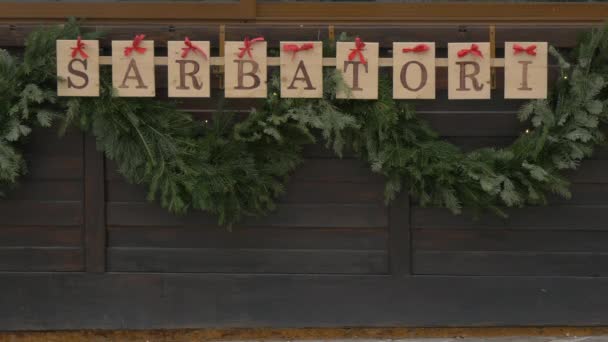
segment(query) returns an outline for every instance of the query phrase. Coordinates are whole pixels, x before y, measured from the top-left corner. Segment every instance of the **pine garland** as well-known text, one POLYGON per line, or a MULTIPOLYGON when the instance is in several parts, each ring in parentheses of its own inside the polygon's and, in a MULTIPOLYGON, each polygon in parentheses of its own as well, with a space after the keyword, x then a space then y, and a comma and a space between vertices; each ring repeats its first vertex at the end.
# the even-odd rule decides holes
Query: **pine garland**
POLYGON ((608 78, 608 28, 595 29, 582 39, 570 63, 552 47, 550 51, 559 63, 561 76, 548 99, 530 101, 522 107, 518 119, 531 122, 533 129, 522 135, 510 146, 502 149, 484 148, 468 153, 443 140, 404 103, 392 99, 390 81, 381 77, 378 101, 339 100, 335 98, 336 90, 345 87, 340 75, 335 70, 326 70, 323 99, 282 99, 277 94, 280 88, 278 76, 271 78, 269 94, 262 107, 242 119, 229 112, 217 111, 210 123, 194 120, 190 114, 177 110, 173 104, 150 99, 113 97, 110 75, 102 71, 101 96, 96 98, 59 98, 56 94, 55 40, 74 39, 80 34, 77 22, 71 21, 62 27, 35 32, 28 37, 24 56, 20 60, 0 49, 0 168, 0 190, 13 186, 27 170, 20 149, 21 142, 35 126, 49 127, 54 121, 60 121, 60 131, 73 124, 95 135, 98 149, 117 164, 119 172, 131 182, 149 186, 148 199, 159 201, 164 208, 175 213, 184 213, 191 209, 207 211, 217 215, 220 224, 229 226, 246 216, 259 216, 271 212, 289 176, 301 161, 303 145, 314 143, 319 135, 339 157, 345 148, 351 149, 376 172, 386 177, 385 197, 388 204, 401 191, 407 190, 424 206, 446 207, 456 214, 466 207, 478 211, 491 210, 502 216, 507 216, 503 208, 545 204, 549 193, 570 197, 568 182, 561 173, 564 169, 574 169, 605 139, 599 125, 608 119, 606 82, 608 78))

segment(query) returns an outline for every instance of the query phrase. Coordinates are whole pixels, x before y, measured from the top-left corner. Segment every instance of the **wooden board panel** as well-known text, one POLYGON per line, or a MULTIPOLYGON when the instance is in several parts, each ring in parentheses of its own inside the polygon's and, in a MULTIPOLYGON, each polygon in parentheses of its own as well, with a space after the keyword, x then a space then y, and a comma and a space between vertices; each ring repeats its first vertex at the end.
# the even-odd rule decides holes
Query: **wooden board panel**
POLYGON ((254 248, 269 249, 335 249, 368 250, 386 250, 387 244, 387 234, 385 230, 371 229, 319 229, 282 227, 272 228, 249 228, 235 227, 232 232, 221 228, 208 228, 194 227, 190 228, 174 227, 119 227, 109 226, 108 231, 108 246, 113 247, 185 248, 215 248, 220 247, 227 250, 243 248, 248 249, 254 248))
POLYGON ((84 219, 84 237, 86 265, 86 272, 96 272, 100 273, 105 271, 106 247, 106 230, 105 219, 106 213, 105 209, 104 154, 97 150, 97 146, 96 139, 92 136, 87 136, 85 143, 85 149, 84 160, 85 166, 84 199, 83 211, 84 219))
POLYGON ((606 276, 608 267, 608 253, 564 253, 526 252, 468 251, 464 252, 426 251, 416 251, 413 256, 414 263, 413 270, 414 274, 428 275, 432 274, 449 275, 464 275, 468 276, 483 275, 519 276, 526 275, 549 276, 606 276))
MULTIPOLYGON (((280 201, 284 203, 381 203, 384 199, 383 191, 385 187, 380 183, 361 183, 353 184, 349 182, 327 182, 307 181, 291 180, 286 187, 285 193, 280 197, 280 201)), ((113 180, 106 183, 107 202, 147 202, 146 198, 147 188, 142 185, 134 185, 118 180, 113 180)))
POLYGON ((279 204, 276 212, 264 218, 253 218, 245 220, 243 224, 246 225, 257 226, 261 225, 305 227, 336 227, 359 228, 374 228, 387 226, 387 208, 382 204, 279 204))
POLYGON ((73 128, 68 130, 64 135, 59 135, 56 127, 49 128, 36 128, 27 139, 24 149, 28 154, 50 156, 79 157, 83 154, 83 133, 77 129, 73 128))
MULTIPOLYGON (((367 41, 379 42, 381 48, 390 48, 392 42, 401 40, 405 37, 413 41, 435 41, 438 47, 446 47, 448 42, 483 41, 488 39, 488 25, 482 24, 419 23, 404 22, 400 23, 338 23, 334 29, 337 34, 344 32, 354 35, 359 35, 367 41)), ((88 20, 83 26, 83 31, 104 31, 104 36, 100 43, 102 47, 108 47, 110 40, 131 40, 135 31, 145 33, 149 39, 157 41, 157 46, 164 46, 168 40, 181 40, 184 36, 204 40, 210 40, 213 47, 217 47, 219 40, 219 25, 215 24, 178 22, 166 23, 105 23, 91 24, 88 20)), ((584 23, 540 23, 528 24, 500 23, 496 26, 496 46, 502 46, 505 41, 544 41, 548 39, 549 43, 558 47, 573 47, 582 33, 600 24, 584 23)), ((269 47, 277 47, 280 40, 285 39, 287 30, 291 40, 328 40, 328 25, 313 23, 300 23, 296 25, 284 22, 271 24, 257 23, 238 24, 230 23, 226 25, 226 40, 241 40, 246 36, 264 36, 269 43, 269 47)), ((0 23, 0 46, 23 46, 25 37, 31 32, 40 28, 40 25, 26 22, 0 23)))
POLYGON ((496 112, 474 113, 476 112, 463 114, 464 113, 443 112, 421 113, 420 116, 428 122, 432 128, 436 130, 442 136, 458 137, 463 136, 485 137, 489 135, 507 137, 513 137, 523 133, 527 125, 519 122, 516 117, 516 112, 506 111, 507 112, 495 111, 496 112))
POLYGON ((551 203, 556 204, 574 205, 578 204, 587 205, 604 205, 608 204, 608 184, 602 184, 586 183, 580 184, 576 183, 571 186, 572 198, 568 199, 561 197, 555 196, 551 198, 551 203))
MULTIPOLYGON (((0 329, 177 328, 271 326, 335 326, 556 325, 602 325, 608 313, 608 302, 603 294, 608 290, 607 260, 608 150, 604 148, 569 177, 575 181, 572 200, 552 198, 553 206, 515 210, 507 222, 490 215, 477 221, 470 216, 455 216, 444 210, 420 208, 406 197, 389 208, 383 204, 383 177, 373 173, 349 151, 344 159, 337 159, 320 144, 306 147, 306 160, 294 174, 276 212, 267 218, 247 220, 230 233, 217 226, 216 217, 201 213, 178 217, 145 200, 145 188, 126 184, 113 165, 96 159, 90 139, 85 146, 79 130, 57 140, 55 130, 42 130, 33 135, 26 147, 32 173, 8 201, 0 200, 0 292, 13 294, 0 305, 0 329), (107 230, 88 235, 92 249, 82 251, 83 223, 102 212, 107 202, 107 230), (138 274, 26 274, 30 272, 88 271, 97 269, 138 274), (324 273, 320 276, 266 274, 268 273, 324 273), (235 272, 239 275, 194 274, 198 272, 235 272), (98 246, 106 247, 107 234, 107 260, 98 246), (102 199, 104 180, 108 198, 102 199), (81 183, 87 174, 87 191, 81 183), (168 272, 164 274, 145 274, 141 272, 168 272), (97 260, 90 268, 90 255, 97 260)), ((516 113, 524 101, 503 99, 502 70, 497 72, 499 88, 493 91, 491 100, 448 101, 446 68, 438 68, 437 100, 414 102, 421 117, 447 139, 467 149, 509 144, 530 124, 517 122, 516 113)), ((393 40, 437 41, 439 57, 446 57, 446 42, 488 41, 488 25, 385 23, 366 25, 340 23, 335 31, 360 35, 366 41, 379 41, 382 56, 389 56, 393 40)), ((157 53, 164 56, 166 41, 190 38, 211 41, 213 57, 218 55, 219 24, 173 23, 90 24, 92 29, 110 28, 107 38, 99 41, 107 57, 111 39, 130 40, 137 31, 156 41, 157 53)), ((271 25, 243 23, 226 26, 227 39, 241 41, 245 35, 263 35, 273 49, 284 39, 324 40, 328 33, 327 25, 315 23, 271 25)), ((499 48, 504 40, 521 41, 545 40, 562 47, 572 46, 582 24, 522 25, 499 24, 497 31, 499 48)), ((215 88, 210 99, 180 100, 179 108, 193 113, 198 120, 209 118, 223 92, 215 88)), ((23 44, 24 28, 0 25, 0 46, 23 44)), ((259 100, 233 99, 225 104, 244 118, 259 100)), ((159 99, 167 100, 166 67, 155 67, 159 99)))
POLYGON ((573 181, 580 183, 608 183, 608 160, 584 160, 576 171, 568 171, 567 173, 573 181))
MULTIPOLYGON (((386 209, 384 205, 360 204, 279 204, 276 211, 266 217, 245 219, 242 224, 248 226, 267 226, 278 227, 282 226, 299 227, 331 227, 370 228, 383 227, 387 225, 386 209)), ((203 212, 194 212, 186 216, 178 216, 170 214, 154 203, 107 203, 107 224, 119 226, 176 226, 180 225, 195 226, 214 226, 218 223, 216 218, 203 212)))
POLYGON ((586 230, 603 231, 608 229, 605 223, 608 219, 608 211, 606 205, 590 205, 586 206, 568 205, 553 205, 555 206, 531 207, 513 210, 507 210, 510 216, 508 219, 503 219, 491 214, 487 214, 477 219, 468 214, 454 215, 445 209, 412 207, 412 228, 427 229, 533 229, 558 230, 586 230))
POLYGON ((541 252, 608 252, 608 232, 602 231, 557 231, 535 230, 453 230, 438 229, 429 230, 416 230, 412 231, 413 248, 418 251, 448 251, 453 252, 482 251, 541 252))
MULTIPOLYGON (((402 40, 406 37, 413 41, 436 41, 437 47, 445 48, 449 42, 487 41, 489 36, 489 30, 488 25, 472 24, 458 25, 442 23, 400 23, 398 24, 338 24, 334 27, 336 32, 343 32, 356 33, 367 40, 379 42, 381 47, 386 48, 390 47, 393 42, 402 40)), ((500 48, 506 40, 521 41, 544 41, 549 38, 550 44, 559 47, 570 47, 575 46, 580 34, 593 27, 593 24, 579 24, 575 23, 563 24, 544 24, 540 23, 530 24, 496 24, 496 43, 500 48)))
MULTIPOLYGON (((476 100, 456 101, 448 99, 447 88, 437 90, 437 98, 431 101, 424 100, 412 101, 418 113, 445 112, 451 112, 456 115, 481 112, 490 114, 496 112, 517 112, 527 100, 513 99, 504 99, 503 90, 499 89, 491 91, 491 100, 476 100)), ((443 68, 438 68, 437 72, 440 73, 443 68)), ((444 80, 447 80, 447 72, 444 76, 444 80)), ((501 74, 499 69, 496 74, 501 74)), ((438 78, 438 82, 441 80, 438 78)))
POLYGON ((45 247, 61 246, 66 247, 79 247, 82 242, 82 232, 80 227, 76 226, 50 226, 21 226, 17 227, 3 226, 0 229, 0 247, 22 247, 26 246, 45 247))
POLYGON ((82 182, 78 180, 36 180, 30 179, 26 181, 19 183, 16 189, 8 192, 7 197, 1 199, 4 200, 19 200, 52 201, 81 201, 83 196, 83 189, 82 182))
POLYGON ((0 310, 0 330, 125 329, 155 329, 253 327, 289 327, 400 326, 404 327, 467 326, 539 326, 543 325, 602 326, 608 313, 608 278, 502 277, 489 276, 484 277, 419 276, 397 279, 387 276, 332 276, 270 275, 118 274, 91 275, 83 274, 5 274, 0 283, 0 292, 12 294, 5 297, 0 310))
POLYGON ((294 180, 287 185, 286 192, 281 198, 281 201, 285 203, 374 203, 381 204, 384 200, 384 184, 380 183, 358 183, 354 184, 349 182, 332 182, 328 183, 322 182, 318 182, 298 181, 294 180))
POLYGON ((79 225, 83 223, 82 212, 82 204, 78 202, 49 202, 27 201, 0 201, 0 225, 5 226, 68 226, 79 225))
MULTIPOLYGON (((362 161, 354 159, 337 159, 315 158, 305 159, 305 161, 299 165, 292 176, 292 179, 299 181, 330 182, 372 183, 383 183, 383 177, 377 174, 372 173, 368 166, 362 161)), ((109 160, 106 164, 106 180, 115 181, 124 181, 124 177, 119 174, 116 170, 116 165, 109 160)))
POLYGON ((28 164, 28 172, 24 178, 28 180, 32 179, 39 180, 79 180, 83 178, 83 161, 81 157, 48 156, 46 155, 37 154, 35 155, 24 155, 28 164))
POLYGON ((308 159, 297 168, 293 175, 293 179, 300 181, 344 182, 361 183, 376 183, 383 182, 383 177, 377 174, 373 174, 368 166, 362 161, 354 159, 308 159))
POLYGON ((302 274, 319 273, 342 274, 381 274, 389 272, 386 251, 330 250, 314 250, 300 249, 296 250, 276 249, 271 250, 257 249, 242 249, 228 250, 219 248, 205 249, 188 249, 184 248, 174 249, 161 249, 139 248, 134 249, 110 248, 108 252, 108 267, 110 271, 119 272, 164 272, 231 273, 263 273, 302 274))
POLYGON ((20 247, 5 247, 0 249, 0 272, 13 271, 27 271, 31 272, 52 271, 81 271, 83 268, 83 251, 79 248, 42 248, 20 247))

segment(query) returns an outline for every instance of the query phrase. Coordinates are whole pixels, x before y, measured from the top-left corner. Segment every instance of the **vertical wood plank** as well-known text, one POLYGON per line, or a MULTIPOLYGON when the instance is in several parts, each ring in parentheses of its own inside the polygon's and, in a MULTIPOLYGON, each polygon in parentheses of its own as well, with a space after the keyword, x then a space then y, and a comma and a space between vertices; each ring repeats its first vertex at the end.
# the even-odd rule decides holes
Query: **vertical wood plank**
POLYGON ((90 135, 86 135, 84 141, 85 146, 84 151, 84 218, 85 222, 84 226, 85 238, 85 264, 87 272, 97 273, 101 273, 105 272, 106 266, 106 256, 105 211, 104 156, 102 152, 97 151, 95 138, 90 135))
POLYGON ((411 274, 411 270, 410 215, 409 196, 405 193, 401 193, 390 205, 388 210, 389 218, 389 254, 390 272, 393 276, 398 277, 407 276, 411 274))

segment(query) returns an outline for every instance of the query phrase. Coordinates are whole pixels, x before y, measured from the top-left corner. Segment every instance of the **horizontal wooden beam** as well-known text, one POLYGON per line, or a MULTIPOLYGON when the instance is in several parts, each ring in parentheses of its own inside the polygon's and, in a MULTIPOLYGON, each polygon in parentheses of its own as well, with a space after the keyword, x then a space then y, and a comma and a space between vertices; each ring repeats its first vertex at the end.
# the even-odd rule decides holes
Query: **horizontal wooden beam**
POLYGON ((0 2, 0 20, 59 21, 71 16, 94 21, 127 21, 131 23, 155 21, 224 22, 288 22, 292 21, 337 22, 460 22, 464 23, 475 22, 495 23, 500 22, 601 22, 608 18, 608 3, 496 3, 492 2, 460 3, 381 3, 373 1, 365 2, 265 2, 253 0, 241 0, 237 2, 214 3, 210 2, 126 2, 60 3, 44 2, 38 3, 0 2))
POLYGON ((150 20, 216 20, 233 21, 247 19, 253 19, 255 15, 255 0, 242 0, 235 2, 185 2, 181 3, 169 2, 103 2, 67 3, 61 2, 57 3, 43 2, 38 3, 0 2, 0 19, 30 19, 34 20, 55 19, 64 20, 68 17, 86 18, 87 19, 120 20, 130 19, 135 21, 150 20))
POLYGON ((166 329, 244 327, 289 327, 398 326, 406 327, 435 326, 603 326, 608 316, 608 277, 488 277, 413 276, 400 278, 386 276, 287 275, 151 274, 142 273, 134 274, 4 273, 0 275, 0 292, 12 294, 3 296, 0 308, 0 330, 131 329, 166 329))
POLYGON ((608 3, 494 3, 496 2, 472 3, 404 3, 400 2, 388 3, 381 3, 373 1, 349 3, 334 2, 257 2, 256 20, 263 21, 300 20, 329 21, 333 22, 346 21, 368 22, 381 20, 388 21, 427 22, 429 21, 491 22, 557 21, 561 22, 584 21, 605 21, 608 16, 608 3))
MULTIPOLYGON (((393 67, 393 58, 379 58, 379 67, 393 67)), ((213 66, 224 66, 224 57, 210 57, 210 64, 213 66)), ((112 65, 112 56, 99 56, 99 65, 112 65)), ((267 66, 280 66, 280 57, 267 57, 267 66)), ((504 58, 493 58, 491 61, 491 67, 498 67, 496 68, 504 67, 504 58)), ((323 66, 328 67, 336 67, 336 58, 323 58, 323 66)), ((167 57, 158 56, 154 58, 155 65, 167 65, 168 61, 167 57)), ((448 58, 436 58, 436 67, 448 67, 448 58)))

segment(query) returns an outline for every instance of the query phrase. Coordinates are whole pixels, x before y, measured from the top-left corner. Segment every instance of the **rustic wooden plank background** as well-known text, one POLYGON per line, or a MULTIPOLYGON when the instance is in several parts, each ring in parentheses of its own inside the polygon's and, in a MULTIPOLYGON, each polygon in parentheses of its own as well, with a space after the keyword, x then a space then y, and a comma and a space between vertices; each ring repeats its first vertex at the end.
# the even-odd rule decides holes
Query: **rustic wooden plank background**
MULTIPOLYGON (((386 326, 605 325, 608 251, 608 151, 601 150, 572 175, 573 200, 553 199, 550 206, 514 210, 506 221, 490 215, 475 221, 470 215, 455 216, 442 209, 421 207, 405 194, 388 208, 383 201, 383 180, 350 153, 340 160, 322 146, 307 147, 303 165, 294 173, 275 213, 265 218, 248 219, 230 232, 216 226, 216 219, 202 212, 178 217, 145 200, 145 188, 129 184, 115 171, 115 165, 95 150, 94 141, 75 130, 60 139, 53 130, 37 130, 26 145, 30 171, 18 189, 0 203, 0 329, 80 329, 84 328, 131 329, 251 326, 297 327, 308 326, 386 326)), ((467 150, 484 146, 509 144, 527 128, 514 115, 524 101, 504 100, 502 93, 502 70, 497 70, 498 86, 490 100, 447 101, 445 70, 438 70, 438 100, 416 102, 419 113, 446 139, 467 150)), ((483 25, 341 25, 336 25, 335 32, 348 31, 368 41, 379 41, 386 56, 393 40, 437 41, 439 58, 444 56, 447 41, 487 41, 488 27, 483 25)), ((164 41, 188 35, 218 44, 218 25, 117 24, 86 27, 107 31, 102 54, 108 55, 110 39, 128 39, 141 31, 157 41, 159 55, 164 55, 164 41)), ((545 41, 563 48, 573 47, 577 35, 590 26, 557 24, 525 25, 497 24, 497 47, 507 40, 545 41)), ((227 40, 263 34, 274 48, 282 39, 327 39, 327 25, 291 25, 235 24, 226 26, 227 40)), ((18 52, 27 33, 38 26, 31 25, 0 25, 0 45, 18 52)), ((211 99, 182 100, 179 107, 201 119, 208 118, 222 93, 216 86, 211 99)), ((256 104, 254 100, 227 100, 227 108, 243 113, 256 104)), ((158 96, 166 99, 166 68, 157 67, 158 96)))

